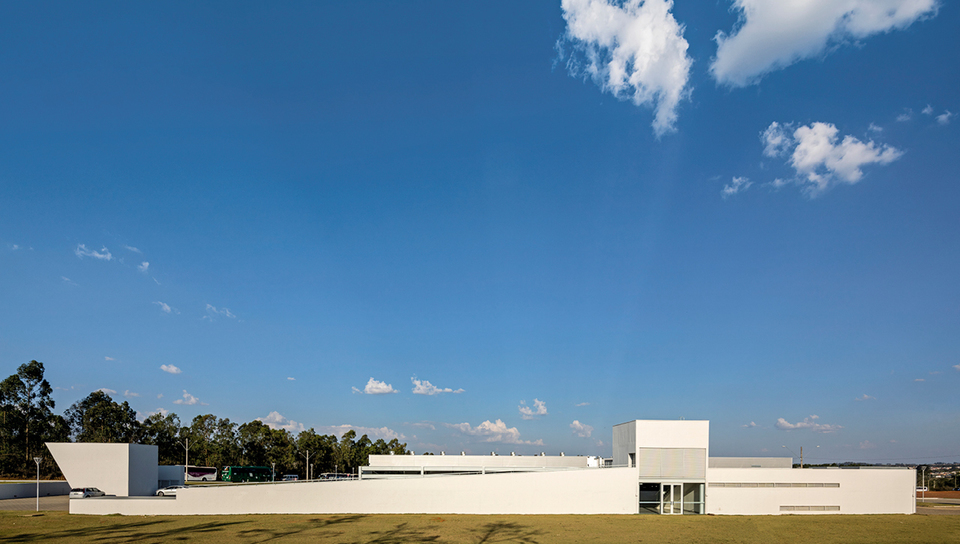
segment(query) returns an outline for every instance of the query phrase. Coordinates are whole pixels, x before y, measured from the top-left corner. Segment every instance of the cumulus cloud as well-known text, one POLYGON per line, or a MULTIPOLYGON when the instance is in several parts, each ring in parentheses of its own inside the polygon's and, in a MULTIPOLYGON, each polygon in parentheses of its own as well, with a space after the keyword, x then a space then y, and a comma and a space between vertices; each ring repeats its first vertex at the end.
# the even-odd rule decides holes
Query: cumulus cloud
POLYGON ((183 371, 176 366, 171 364, 171 365, 164 364, 159 367, 163 371, 172 374, 179 374, 183 371))
POLYGON ((395 431, 387 427, 374 428, 344 424, 345 425, 327 426, 319 426, 314 429, 321 434, 332 434, 340 437, 350 430, 354 430, 358 437, 365 435, 373 439, 381 438, 387 441, 395 439, 402 440, 406 438, 404 434, 395 431))
POLYGON ((458 394, 464 392, 462 388, 455 390, 451 388, 438 388, 426 380, 419 380, 415 377, 412 377, 411 380, 414 386, 412 390, 413 394, 426 395, 430 395, 430 396, 442 393, 453 393, 458 394))
POLYGON ((145 261, 143 261, 137 268, 140 272, 145 273, 147 273, 149 268, 149 262, 145 261))
POLYGON ((578 436, 584 438, 590 438, 594 429, 593 427, 585 424, 580 423, 578 420, 574 420, 569 426, 572 430, 572 432, 578 436))
POLYGON ((873 449, 877 447, 876 445, 867 440, 864 441, 860 442, 859 447, 861 449, 873 449))
POLYGON ((291 381, 295 381, 297 379, 293 377, 287 377, 287 380, 291 381))
POLYGON ((747 177, 733 177, 731 183, 724 186, 721 192, 723 198, 728 198, 748 189, 753 184, 747 177))
POLYGON ((920 112, 926 115, 932 115, 934 111, 933 107, 929 104, 920 112))
POLYGON ((79 244, 75 250, 75 254, 80 258, 87 257, 97 258, 96 259, 109 261, 113 259, 112 255, 106 247, 102 247, 100 251, 86 249, 85 244, 79 244))
POLYGON ((910 109, 908 107, 905 111, 896 117, 896 121, 901 122, 906 122, 912 120, 913 111, 910 109))
POLYGON ((945 111, 944 113, 936 117, 937 123, 941 125, 946 125, 950 123, 950 119, 955 115, 949 111, 945 111))
MULTIPOLYGON (((871 141, 865 143, 852 136, 848 135, 838 142, 838 130, 834 124, 817 122, 791 130, 792 124, 782 125, 774 121, 760 136, 764 146, 764 155, 773 158, 789 156, 788 164, 797 172, 793 182, 798 184, 813 198, 837 183, 855 184, 863 178, 862 167, 873 164, 886 165, 902 157, 902 151, 887 145, 879 145, 871 141)), ((773 185, 782 186, 789 182, 779 180, 773 185)))
POLYGON ((123 394, 124 397, 129 398, 133 398, 140 397, 140 394, 127 390, 125 390, 123 394))
POLYGON ((567 24, 565 36, 558 44, 562 58, 566 57, 566 65, 571 75, 589 77, 603 90, 622 100, 630 100, 637 106, 653 107, 655 113, 652 125, 657 136, 675 130, 678 104, 689 94, 687 87, 692 59, 687 55, 688 43, 683 37, 684 27, 678 23, 671 12, 673 0, 561 0, 562 14, 567 24), (564 43, 571 46, 572 54, 566 55, 563 49, 564 43))
POLYGON ((876 132, 878 133, 884 131, 883 127, 879 126, 874 123, 870 123, 868 127, 868 131, 872 132, 876 132))
POLYGON ((183 390, 183 398, 179 399, 173 401, 174 404, 183 405, 196 405, 198 404, 203 405, 207 405, 207 403, 202 402, 196 397, 190 394, 185 390, 183 390))
POLYGON ((154 301, 153 304, 158 305, 162 312, 169 314, 178 314, 180 313, 177 309, 173 308, 169 305, 161 301, 154 301))
POLYGON ((535 441, 524 441, 520 439, 520 431, 515 427, 508 428, 502 420, 498 419, 494 422, 487 420, 473 428, 469 423, 451 424, 444 424, 450 428, 455 429, 466 435, 472 436, 480 438, 485 442, 493 442, 509 444, 518 444, 543 445, 542 438, 535 441))
POLYGON ((96 391, 104 393, 108 395, 114 395, 118 392, 117 391, 107 388, 101 388, 96 391))
POLYGON ((522 418, 526 420, 534 419, 539 416, 548 415, 548 412, 544 402, 534 398, 534 407, 532 408, 526 405, 525 401, 520 401, 521 403, 518 408, 522 418))
POLYGON ((393 388, 392 385, 382 381, 378 381, 371 377, 362 391, 355 387, 351 387, 354 393, 374 395, 395 393, 399 393, 399 391, 393 388))
POLYGON ((960 371, 960 364, 956 364, 958 365, 954 365, 953 368, 959 371, 960 371))
POLYGON ((773 0, 734 0, 732 9, 740 17, 731 35, 721 31, 714 37, 719 47, 710 67, 710 72, 718 83, 738 87, 755 83, 767 73, 784 68, 802 60, 820 56, 833 46, 858 40, 877 34, 905 28, 921 18, 935 15, 938 8, 938 0, 813 0, 795 1, 773 0))
POLYGON ((816 432, 825 433, 830 433, 835 432, 843 428, 841 425, 824 424, 818 422, 819 417, 816 415, 811 415, 802 421, 795 423, 790 423, 783 418, 779 418, 775 424, 777 429, 786 431, 808 429, 816 432))
POLYGON ((104 358, 105 361, 114 361, 116 360, 112 357, 106 356, 104 358))
POLYGON ((286 418, 276 411, 271 411, 266 417, 260 418, 256 418, 257 421, 260 421, 272 429, 283 429, 293 433, 298 433, 305 430, 304 424, 286 418))
POLYGON ((218 308, 208 303, 206 305, 206 309, 207 315, 203 316, 204 318, 212 321, 216 318, 221 316, 233 319, 237 316, 231 312, 228 308, 218 308))
POLYGON ((875 397, 870 396, 865 393, 861 396, 854 399, 857 401, 876 400, 875 397))
POLYGON ((759 426, 753 421, 752 421, 747 424, 742 425, 743 428, 754 428, 759 426))

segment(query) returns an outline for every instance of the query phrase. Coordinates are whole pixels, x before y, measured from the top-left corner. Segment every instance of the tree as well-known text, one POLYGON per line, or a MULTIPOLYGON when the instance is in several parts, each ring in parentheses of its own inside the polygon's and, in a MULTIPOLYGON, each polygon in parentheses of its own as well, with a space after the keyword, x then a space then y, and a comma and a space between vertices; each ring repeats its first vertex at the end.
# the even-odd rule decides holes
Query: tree
POLYGON ((110 396, 101 391, 96 391, 73 404, 65 413, 75 440, 79 442, 129 443, 138 442, 141 436, 141 426, 136 418, 136 413, 125 400, 122 404, 115 403, 110 396))
POLYGON ((63 441, 68 439, 68 428, 62 417, 52 414, 55 403, 51 397, 52 389, 45 377, 43 363, 33 360, 19 366, 17 373, 0 382, 0 472, 15 475, 33 474, 33 456, 43 456, 46 451, 44 441, 63 441))
POLYGON ((163 414, 157 413, 146 418, 141 425, 141 439, 144 444, 156 445, 158 449, 158 462, 162 465, 173 465, 180 464, 183 458, 182 449, 179 443, 180 421, 177 415, 173 413, 163 414))
POLYGON ((300 432, 296 438, 295 445, 298 457, 298 464, 301 460, 305 466, 306 453, 310 451, 310 462, 314 467, 313 474, 321 474, 324 472, 332 472, 334 467, 334 454, 337 443, 337 438, 333 435, 318 435, 313 428, 300 432))

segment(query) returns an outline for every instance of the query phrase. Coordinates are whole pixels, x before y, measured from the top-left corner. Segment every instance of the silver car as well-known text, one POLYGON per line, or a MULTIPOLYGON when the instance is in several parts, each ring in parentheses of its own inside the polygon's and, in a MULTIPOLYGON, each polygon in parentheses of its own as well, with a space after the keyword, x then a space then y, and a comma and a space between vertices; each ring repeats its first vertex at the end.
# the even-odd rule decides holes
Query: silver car
POLYGON ((69 497, 71 499, 79 499, 91 497, 102 497, 106 494, 97 488, 93 487, 87 487, 85 488, 74 488, 70 490, 69 497))
POLYGON ((165 496, 176 497, 178 490, 188 487, 184 485, 173 485, 160 489, 156 492, 156 496, 164 497, 165 496))

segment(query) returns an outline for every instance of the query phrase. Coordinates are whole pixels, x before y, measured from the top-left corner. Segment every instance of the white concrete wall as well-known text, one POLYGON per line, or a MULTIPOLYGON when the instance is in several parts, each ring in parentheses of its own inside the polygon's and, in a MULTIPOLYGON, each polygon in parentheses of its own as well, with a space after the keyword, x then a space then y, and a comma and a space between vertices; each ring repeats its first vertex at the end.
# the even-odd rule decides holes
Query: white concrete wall
POLYGON ((636 459, 637 448, 636 421, 631 421, 613 426, 612 441, 612 446, 613 466, 620 467, 625 467, 629 465, 629 454, 633 453, 636 459))
POLYGON ((589 458, 585 456, 531 456, 453 455, 369 455, 369 463, 370 467, 419 467, 423 466, 432 467, 587 467, 589 458))
MULTIPOLYGON (((0 499, 23 498, 36 497, 37 491, 37 483, 35 482, 18 482, 14 483, 0 482, 0 499)), ((67 495, 72 487, 65 481, 40 481, 40 496, 48 496, 67 495)))
POLYGON ((792 468, 794 460, 790 457, 709 457, 708 462, 708 468, 792 468))
POLYGON ((93 499, 71 500, 70 513, 146 515, 173 514, 320 513, 345 514, 349 513, 374 514, 424 513, 435 514, 632 514, 638 511, 637 483, 632 470, 612 468, 588 470, 467 476, 453 476, 390 480, 328 481, 193 487, 179 491, 176 499, 93 499))
POLYGON ((699 448, 708 449, 709 443, 709 421, 703 420, 636 420, 636 440, 638 447, 651 448, 699 448))
POLYGON ((133 495, 151 495, 157 490, 157 468, 158 450, 157 446, 130 444, 80 443, 47 443, 47 446, 71 487, 96 487, 108 494, 123 497, 133 495))
POLYGON ((745 515, 797 513, 882 514, 915 514, 915 471, 904 469, 804 469, 764 468, 709 468, 707 475, 706 505, 708 514, 738 514, 745 515), (840 487, 718 487, 712 484, 719 483, 837 483, 840 487), (840 506, 839 512, 781 512, 780 506, 840 506))

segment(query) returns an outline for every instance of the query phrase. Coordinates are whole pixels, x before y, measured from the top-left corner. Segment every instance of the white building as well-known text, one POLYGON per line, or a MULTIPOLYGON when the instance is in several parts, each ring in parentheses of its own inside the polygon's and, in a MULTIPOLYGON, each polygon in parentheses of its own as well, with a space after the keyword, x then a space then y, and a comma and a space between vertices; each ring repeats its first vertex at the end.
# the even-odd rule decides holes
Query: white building
MULTIPOLYGON (((613 459, 601 460, 594 457, 556 456, 438 455, 373 455, 357 481, 310 481, 192 487, 181 491, 176 498, 115 498, 71 500, 71 513, 108 514, 354 513, 507 514, 662 514, 674 515, 733 514, 745 515, 797 513, 906 514, 915 513, 915 471, 910 469, 876 468, 842 469, 793 469, 791 458, 709 458, 709 422, 636 420, 613 427, 613 459)), ((71 486, 104 486, 90 477, 93 472, 79 468, 81 464, 97 462, 85 451, 72 454, 67 447, 53 453, 71 486)), ((155 456, 153 469, 144 470, 156 479, 155 456)), ((117 446, 85 444, 81 446, 117 446)))

